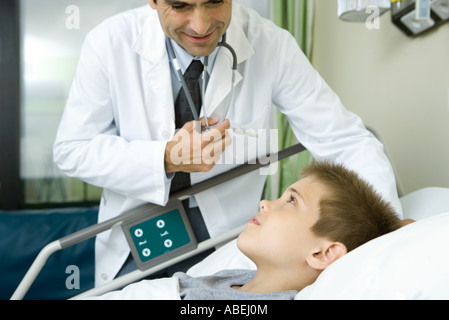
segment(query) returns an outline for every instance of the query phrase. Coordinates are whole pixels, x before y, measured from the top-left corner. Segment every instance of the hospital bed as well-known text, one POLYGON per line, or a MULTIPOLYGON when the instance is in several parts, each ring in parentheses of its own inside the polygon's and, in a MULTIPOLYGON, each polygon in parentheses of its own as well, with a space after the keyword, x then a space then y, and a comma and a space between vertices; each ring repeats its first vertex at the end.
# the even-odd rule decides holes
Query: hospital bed
MULTIPOLYGON (((22 299, 26 294, 48 260, 53 254, 61 250, 66 249, 90 239, 100 233, 116 227, 125 226, 147 218, 145 216, 150 217, 165 208, 152 204, 141 207, 109 220, 85 228, 74 233, 51 242, 42 249, 23 278, 19 285, 10 299, 22 299)), ((174 257, 168 260, 164 260, 160 263, 144 270, 137 270, 121 277, 99 288, 93 289, 86 293, 78 297, 84 297, 90 295, 98 295, 121 287, 146 277, 177 263, 184 260, 234 239, 245 229, 244 225, 216 237, 194 245, 195 248, 182 254, 176 255, 169 254, 174 257)), ((229 171, 210 179, 194 185, 188 189, 182 190, 170 196, 167 206, 173 203, 177 203, 203 191, 223 183, 242 176, 247 173, 254 171, 275 163, 305 150, 305 149, 300 143, 279 152, 252 161, 250 165, 246 164, 237 167, 229 171)), ((183 219, 190 235, 191 235, 191 230, 186 219, 183 219)))
MULTIPOLYGON (((323 272, 314 283, 297 294, 296 299, 300 300, 315 299, 449 299, 449 251, 445 248, 449 240, 449 189, 441 188, 426 188, 400 198, 405 218, 415 219, 417 222, 371 241, 349 253, 334 263, 323 272)), ((106 294, 110 298, 151 299, 177 299, 176 279, 170 278, 155 280, 149 282, 140 280, 155 272, 184 259, 213 247, 224 244, 205 259, 191 268, 187 273, 193 276, 211 275, 220 270, 237 268, 254 269, 255 265, 238 250, 235 238, 244 229, 244 225, 218 237, 199 244, 196 249, 144 271, 138 270, 115 280, 105 286, 92 289, 73 298, 79 299, 106 294), (120 291, 114 291, 131 283, 135 283, 120 291)), ((13 299, 21 299, 52 252, 94 236, 101 229, 111 227, 121 222, 113 220, 102 225, 85 229, 68 237, 63 238, 60 244, 51 244, 43 250, 14 294, 13 299)), ((302 146, 295 146, 278 158, 281 159, 302 150, 302 146)), ((197 186, 197 191, 175 196, 182 198, 217 183, 209 181, 209 185, 197 186)), ((227 175, 229 177, 242 175, 244 170, 227 175)))
MULTIPOLYGON (((417 221, 394 232, 375 239, 359 247, 345 255, 323 271, 315 282, 298 293, 294 299, 300 300, 345 299, 364 300, 380 299, 397 300, 407 299, 414 300, 419 299, 444 300, 449 299, 449 251, 447 247, 449 240, 449 188, 426 188, 407 195, 401 198, 405 218, 413 219, 417 221)), ((234 240, 210 255, 204 260, 190 269, 188 273, 193 276, 211 275, 220 270, 240 268, 255 268, 251 261, 244 256, 238 249, 234 240)), ((140 294, 138 290, 133 294, 140 294)))
MULTIPOLYGON (((407 217, 418 221, 398 230, 375 239, 350 252, 325 269, 314 283, 301 291, 295 296, 295 300, 333 300, 337 299, 356 300, 376 300, 381 299, 396 300, 449 299, 449 252, 446 248, 449 238, 449 189, 439 188, 426 188, 403 197, 401 201, 407 217)), ((100 297, 90 297, 90 299, 141 299, 145 300, 158 299, 179 299, 177 281, 175 277, 155 280, 145 280, 130 285, 121 290, 110 292, 100 297)), ((236 240, 232 240, 187 271, 189 275, 197 277, 211 275, 224 269, 255 269, 255 265, 237 249, 236 240)), ((89 298, 87 294, 78 298, 89 298)))

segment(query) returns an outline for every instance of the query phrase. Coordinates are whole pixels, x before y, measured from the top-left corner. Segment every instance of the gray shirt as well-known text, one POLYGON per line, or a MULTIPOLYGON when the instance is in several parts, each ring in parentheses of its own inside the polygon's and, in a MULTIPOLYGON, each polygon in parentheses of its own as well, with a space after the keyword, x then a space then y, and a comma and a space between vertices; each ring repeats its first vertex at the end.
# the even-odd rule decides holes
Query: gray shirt
POLYGON ((298 292, 293 290, 291 291, 276 292, 270 293, 262 293, 260 294, 244 292, 230 288, 235 285, 239 286, 243 285, 250 281, 255 275, 255 271, 247 270, 223 270, 211 276, 199 277, 192 277, 180 272, 173 274, 179 279, 180 295, 181 299, 186 300, 292 300, 298 292))

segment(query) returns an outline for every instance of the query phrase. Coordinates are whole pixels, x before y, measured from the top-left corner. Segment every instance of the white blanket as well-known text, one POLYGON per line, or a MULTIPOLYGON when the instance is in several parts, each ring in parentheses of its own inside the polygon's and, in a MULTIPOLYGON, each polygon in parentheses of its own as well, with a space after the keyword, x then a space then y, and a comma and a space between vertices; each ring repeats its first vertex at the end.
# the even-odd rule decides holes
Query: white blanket
POLYGON ((170 278, 164 278, 152 280, 144 280, 130 285, 121 290, 108 293, 98 297, 89 297, 88 300, 180 300, 178 279, 174 277, 170 278))

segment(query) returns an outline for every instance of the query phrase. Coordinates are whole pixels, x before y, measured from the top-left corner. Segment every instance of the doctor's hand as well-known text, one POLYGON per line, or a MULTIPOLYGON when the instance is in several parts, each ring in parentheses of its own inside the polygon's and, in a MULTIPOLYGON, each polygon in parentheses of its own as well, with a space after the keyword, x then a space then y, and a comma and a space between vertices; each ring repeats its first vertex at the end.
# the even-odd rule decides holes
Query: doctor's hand
MULTIPOLYGON (((219 159, 225 148, 231 144, 232 140, 227 130, 230 126, 229 120, 225 119, 221 124, 207 132, 198 133, 194 121, 186 123, 167 144, 165 151, 165 167, 166 173, 179 172, 179 171, 188 172, 208 172, 213 168, 219 159)), ((219 122, 219 118, 208 118, 209 126, 217 125, 219 122)), ((200 119, 202 128, 205 128, 205 118, 200 119)))

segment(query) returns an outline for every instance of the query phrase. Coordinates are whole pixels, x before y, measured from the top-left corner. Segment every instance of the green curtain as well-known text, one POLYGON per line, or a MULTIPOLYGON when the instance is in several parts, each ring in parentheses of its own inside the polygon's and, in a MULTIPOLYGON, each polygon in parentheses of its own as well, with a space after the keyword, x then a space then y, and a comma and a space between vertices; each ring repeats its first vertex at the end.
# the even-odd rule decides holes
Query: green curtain
MULTIPOLYGON (((313 0, 272 0, 273 21, 279 26, 289 31, 295 38, 306 56, 310 59, 312 47, 313 6, 313 0)), ((268 177, 264 195, 264 199, 275 199, 279 197, 289 185, 297 181, 301 168, 311 162, 312 158, 307 150, 295 156, 293 156, 280 162, 276 173, 268 177)), ((282 150, 297 143, 296 139, 285 116, 276 110, 276 118, 279 131, 279 150, 282 150)))

